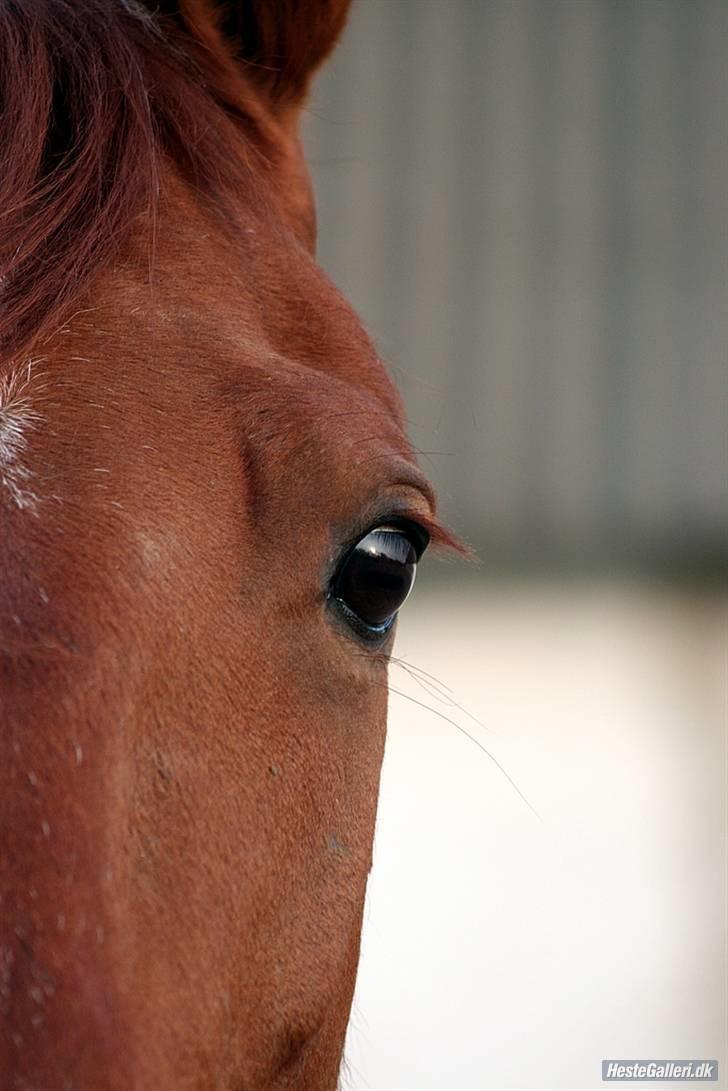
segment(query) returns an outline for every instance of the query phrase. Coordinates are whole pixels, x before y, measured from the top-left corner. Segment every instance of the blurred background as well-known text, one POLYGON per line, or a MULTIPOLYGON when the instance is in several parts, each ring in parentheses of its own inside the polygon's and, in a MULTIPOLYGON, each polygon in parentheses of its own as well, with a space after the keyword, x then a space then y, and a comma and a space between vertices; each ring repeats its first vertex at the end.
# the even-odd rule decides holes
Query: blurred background
POLYGON ((726 496, 728 389, 728 5, 722 0, 356 0, 346 38, 316 87, 304 133, 319 205, 321 263, 358 310, 404 395, 413 441, 437 486, 445 518, 478 551, 480 565, 428 562, 403 616, 391 676, 391 717, 359 983, 347 1049, 349 1088, 587 1088, 601 1086, 601 1058, 719 1058, 720 1087, 728 1087, 728 681, 728 505, 726 496))

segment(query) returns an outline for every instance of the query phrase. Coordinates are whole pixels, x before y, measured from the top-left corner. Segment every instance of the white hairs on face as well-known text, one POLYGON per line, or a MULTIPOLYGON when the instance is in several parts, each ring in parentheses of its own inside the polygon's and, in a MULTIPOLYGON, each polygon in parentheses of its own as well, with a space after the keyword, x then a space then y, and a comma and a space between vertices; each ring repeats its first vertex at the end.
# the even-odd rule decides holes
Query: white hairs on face
POLYGON ((30 397, 30 385, 33 366, 37 361, 30 360, 21 367, 0 378, 0 489, 7 489, 13 503, 20 509, 36 515, 39 499, 32 487, 32 474, 23 463, 23 457, 28 445, 28 435, 42 419, 40 415, 33 407, 30 397))

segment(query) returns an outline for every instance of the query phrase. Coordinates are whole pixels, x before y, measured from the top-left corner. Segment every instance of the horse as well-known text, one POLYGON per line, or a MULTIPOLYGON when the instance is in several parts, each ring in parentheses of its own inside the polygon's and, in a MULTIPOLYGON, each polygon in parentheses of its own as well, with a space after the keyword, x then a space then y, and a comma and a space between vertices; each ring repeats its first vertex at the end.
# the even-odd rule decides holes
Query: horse
POLYGON ((428 540, 451 543, 408 439, 399 396, 358 319, 315 261, 315 208, 298 132, 311 80, 342 34, 349 0, 0 0, 0 1041, 1 1091, 247 1091, 336 1087, 355 980, 385 733, 388 661, 397 618, 428 540))

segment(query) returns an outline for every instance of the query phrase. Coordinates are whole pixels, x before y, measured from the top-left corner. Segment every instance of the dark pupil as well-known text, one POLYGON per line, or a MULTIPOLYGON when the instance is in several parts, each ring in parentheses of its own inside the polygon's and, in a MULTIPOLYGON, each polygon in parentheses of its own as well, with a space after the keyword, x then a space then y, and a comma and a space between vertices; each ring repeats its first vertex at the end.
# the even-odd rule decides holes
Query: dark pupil
POLYGON ((416 550, 406 534, 396 529, 379 529, 370 532, 353 548, 340 572, 335 589, 336 596, 369 626, 379 626, 390 620, 403 604, 414 582, 417 559, 416 550))

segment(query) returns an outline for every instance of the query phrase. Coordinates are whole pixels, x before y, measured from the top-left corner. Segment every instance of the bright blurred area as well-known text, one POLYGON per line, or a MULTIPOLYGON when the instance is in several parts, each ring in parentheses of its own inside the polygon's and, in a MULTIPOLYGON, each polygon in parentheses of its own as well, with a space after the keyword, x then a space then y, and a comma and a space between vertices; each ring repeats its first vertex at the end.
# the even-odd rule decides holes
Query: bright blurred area
POLYGON ((393 666, 390 725, 358 988, 347 1047, 346 1088, 600 1088, 602 1058, 706 1058, 720 1061, 719 1087, 728 1088, 728 507, 726 494, 728 393, 728 5, 721 0, 357 0, 343 45, 322 77, 310 107, 305 136, 319 203, 320 260, 360 313, 403 393, 415 446, 438 488, 447 521, 479 552, 479 565, 427 562, 401 620, 393 666))

